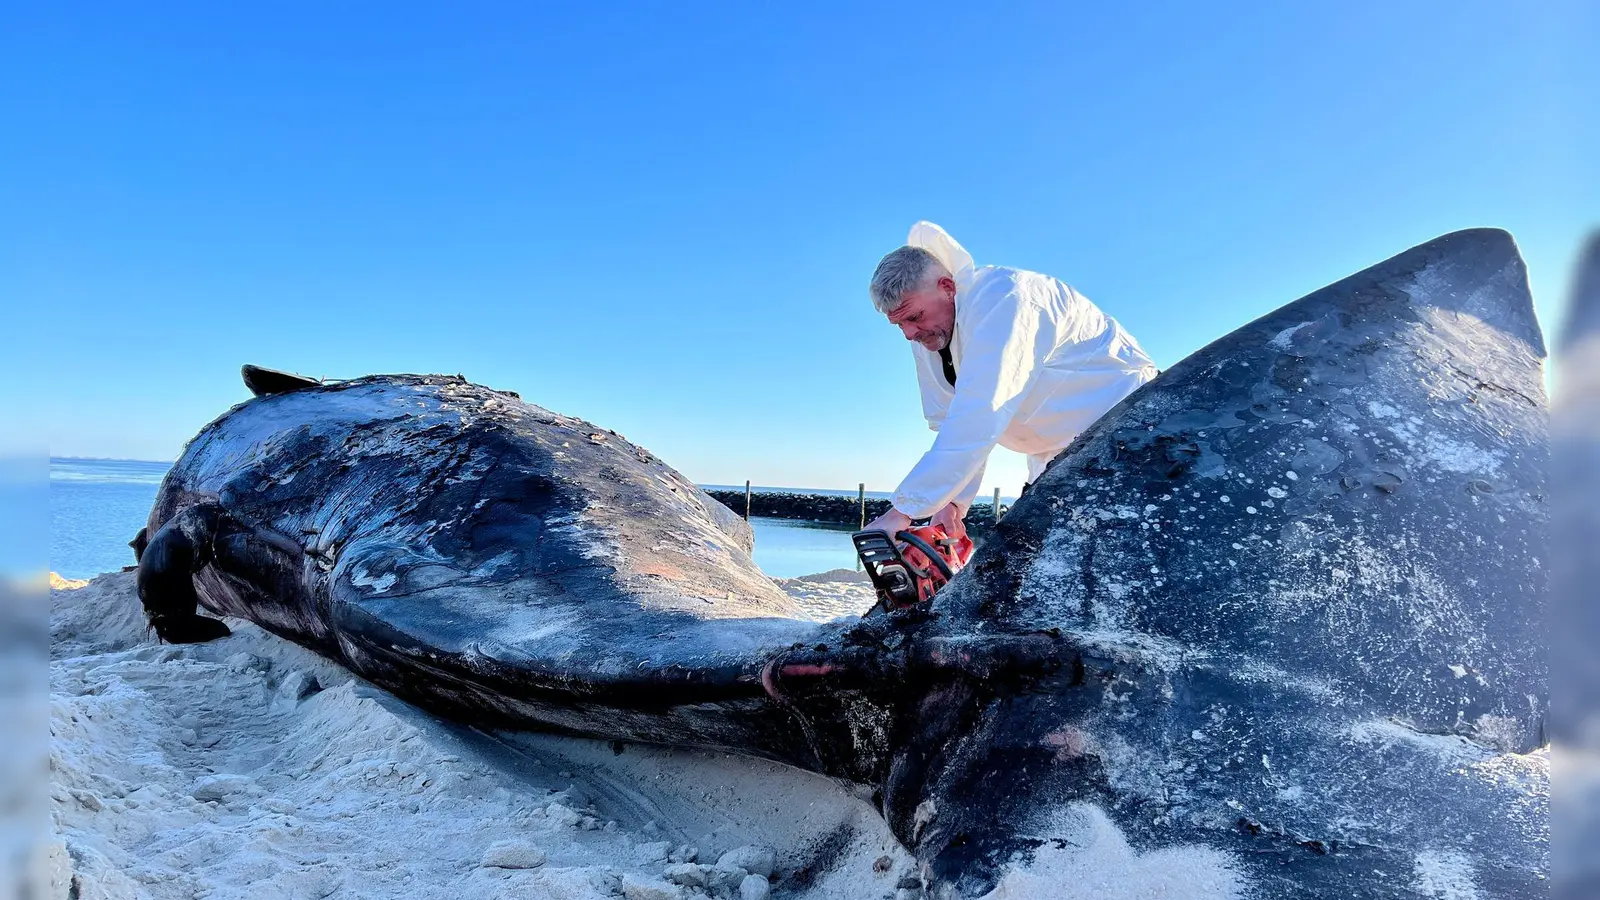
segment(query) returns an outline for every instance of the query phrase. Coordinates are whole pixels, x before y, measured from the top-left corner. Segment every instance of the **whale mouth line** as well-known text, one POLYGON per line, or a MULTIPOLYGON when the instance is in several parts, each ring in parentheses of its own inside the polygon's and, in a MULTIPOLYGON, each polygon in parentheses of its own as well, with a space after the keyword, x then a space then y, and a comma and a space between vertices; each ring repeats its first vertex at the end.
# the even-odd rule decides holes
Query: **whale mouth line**
POLYGON ((792 649, 773 658, 762 670, 761 681, 769 696, 783 705, 791 705, 796 694, 813 694, 820 691, 846 690, 899 692, 906 684, 953 675, 1000 687, 1010 682, 1055 674, 1065 667, 1074 667, 1074 683, 1080 682, 1087 648, 1063 634, 1039 633, 978 638, 904 637, 890 645, 831 647, 823 644, 810 649, 792 649))

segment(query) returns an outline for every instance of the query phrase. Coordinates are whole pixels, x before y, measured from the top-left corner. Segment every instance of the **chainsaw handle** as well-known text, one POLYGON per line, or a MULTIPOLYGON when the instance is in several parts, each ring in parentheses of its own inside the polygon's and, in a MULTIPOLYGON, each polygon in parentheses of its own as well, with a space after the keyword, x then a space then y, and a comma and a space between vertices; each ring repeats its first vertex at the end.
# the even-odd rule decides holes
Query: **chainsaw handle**
POLYGON ((909 531, 900 531, 895 538, 923 552, 928 558, 931 564, 937 568, 947 581, 955 577, 953 572, 940 553, 920 537, 909 531))

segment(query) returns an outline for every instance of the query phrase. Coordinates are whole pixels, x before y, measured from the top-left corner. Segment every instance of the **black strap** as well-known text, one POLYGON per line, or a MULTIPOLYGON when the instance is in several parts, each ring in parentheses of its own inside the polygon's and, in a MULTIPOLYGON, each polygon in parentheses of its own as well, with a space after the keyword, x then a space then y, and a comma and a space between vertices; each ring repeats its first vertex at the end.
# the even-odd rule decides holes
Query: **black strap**
POLYGON ((952 388, 956 385, 957 376, 950 351, 948 347, 939 350, 944 376, 952 388))

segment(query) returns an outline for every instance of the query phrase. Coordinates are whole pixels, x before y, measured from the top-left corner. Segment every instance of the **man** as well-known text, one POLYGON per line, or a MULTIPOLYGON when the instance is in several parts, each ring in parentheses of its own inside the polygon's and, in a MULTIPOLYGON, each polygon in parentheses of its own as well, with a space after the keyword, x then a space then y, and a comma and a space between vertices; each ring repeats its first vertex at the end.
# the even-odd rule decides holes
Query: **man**
POLYGON ((916 519, 929 518, 953 536, 965 535, 964 517, 979 489, 989 453, 996 444, 1027 454, 1030 485, 1080 432, 1158 372, 1149 357, 1122 327, 1067 284, 1042 274, 1005 267, 974 268, 972 257, 936 224, 920 222, 913 226, 906 245, 883 257, 869 284, 872 303, 912 342, 924 414, 937 438, 896 490, 890 510, 866 526, 895 534, 916 519))

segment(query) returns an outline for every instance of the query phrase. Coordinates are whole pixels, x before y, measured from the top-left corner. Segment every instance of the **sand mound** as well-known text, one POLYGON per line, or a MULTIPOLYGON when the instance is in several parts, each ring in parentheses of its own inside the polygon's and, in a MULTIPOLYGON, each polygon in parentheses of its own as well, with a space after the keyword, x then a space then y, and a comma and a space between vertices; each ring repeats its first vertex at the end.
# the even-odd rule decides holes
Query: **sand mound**
POLYGON ((71 590, 81 588, 89 584, 89 580, 77 580, 64 578, 57 573, 53 571, 49 573, 49 586, 51 590, 71 590))

